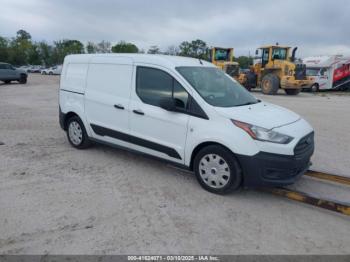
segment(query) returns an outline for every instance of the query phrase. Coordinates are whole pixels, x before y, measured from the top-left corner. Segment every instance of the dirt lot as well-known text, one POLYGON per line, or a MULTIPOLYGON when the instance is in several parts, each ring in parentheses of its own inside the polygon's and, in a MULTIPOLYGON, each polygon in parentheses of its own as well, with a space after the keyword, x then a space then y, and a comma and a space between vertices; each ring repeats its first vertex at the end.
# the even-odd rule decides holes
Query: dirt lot
MULTIPOLYGON (((246 190, 227 196, 213 195, 200 188, 193 175, 174 168, 164 163, 134 154, 104 146, 97 146, 83 151, 75 150, 69 145, 64 132, 58 126, 58 77, 31 75, 27 85, 0 85, 0 142, 0 195, 0 254, 106 254, 165 253, 266 254, 348 254, 350 249, 350 218, 253 190, 246 190)), ((258 97, 294 110, 307 119, 315 127, 317 148, 313 160, 313 168, 349 176, 350 164, 350 96, 325 93, 318 95, 304 93, 296 97, 281 95, 270 97, 255 93, 258 97)), ((325 184, 303 177, 294 187, 350 202, 348 189, 325 184)))

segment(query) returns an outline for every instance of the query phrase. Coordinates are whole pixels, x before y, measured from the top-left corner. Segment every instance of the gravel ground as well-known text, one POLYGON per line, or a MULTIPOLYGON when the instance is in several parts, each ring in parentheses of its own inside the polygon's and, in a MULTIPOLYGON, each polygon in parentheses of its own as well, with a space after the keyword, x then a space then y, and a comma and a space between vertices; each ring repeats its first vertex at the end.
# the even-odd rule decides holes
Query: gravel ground
MULTIPOLYGON (((31 75, 27 85, 0 85, 0 254, 151 254, 183 253, 190 254, 350 254, 350 221, 348 217, 252 190, 244 190, 228 196, 213 195, 200 188, 192 174, 184 172, 161 162, 146 157, 99 145, 86 150, 75 150, 69 144, 63 131, 59 128, 57 96, 58 92, 58 77, 50 76, 31 75)), ((313 168, 343 175, 349 175, 350 131, 350 96, 333 93, 324 93, 317 95, 306 93, 293 97, 283 95, 265 96, 255 93, 258 97, 294 110, 307 119, 315 127, 317 148, 313 160, 313 168)), ((331 186, 303 177, 294 187, 337 198, 349 199, 348 188, 331 186)))

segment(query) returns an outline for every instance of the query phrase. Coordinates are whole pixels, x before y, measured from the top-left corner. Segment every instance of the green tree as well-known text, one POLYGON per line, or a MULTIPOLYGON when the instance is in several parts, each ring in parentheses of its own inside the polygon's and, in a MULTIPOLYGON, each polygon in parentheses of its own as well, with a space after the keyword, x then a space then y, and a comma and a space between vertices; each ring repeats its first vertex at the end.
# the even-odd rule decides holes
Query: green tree
POLYGON ((41 65, 43 62, 40 55, 39 50, 39 48, 37 44, 33 44, 29 47, 28 51, 28 55, 27 60, 29 64, 36 65, 41 65))
POLYGON ((5 38, 0 36, 0 61, 3 62, 8 62, 9 57, 8 46, 8 40, 5 38))
POLYGON ((139 50, 137 46, 131 43, 128 43, 124 41, 120 41, 119 43, 113 46, 112 47, 112 52, 115 53, 138 53, 139 50))
POLYGON ((52 55, 53 51, 53 47, 45 42, 46 41, 42 41, 38 43, 37 42, 38 53, 39 51, 40 58, 42 62, 45 66, 51 66, 55 63, 53 63, 52 55))
POLYGON ((249 68, 249 66, 253 64, 253 59, 252 57, 244 56, 239 56, 239 57, 234 59, 235 61, 239 63, 240 67, 241 68, 245 69, 249 68))
POLYGON ((84 53, 84 46, 80 41, 76 40, 62 40, 54 42, 55 47, 54 48, 52 56, 53 62, 56 64, 62 64, 65 56, 67 55, 74 54, 80 54, 84 53))
POLYGON ((160 54, 161 53, 159 47, 155 45, 151 46, 147 52, 149 54, 160 54))
POLYGON ((16 39, 19 41, 30 41, 31 39, 31 35, 27 32, 25 30, 21 29, 22 30, 17 31, 16 35, 16 39))
POLYGON ((16 32, 16 37, 11 40, 9 44, 9 50, 8 48, 9 56, 9 62, 15 65, 21 65, 28 64, 29 60, 29 55, 30 51, 32 48, 31 35, 27 32, 24 30, 20 30, 16 32))
POLYGON ((111 43, 108 41, 103 40, 103 41, 100 42, 96 44, 92 42, 88 42, 86 48, 87 53, 110 53, 111 51, 111 43))
POLYGON ((87 53, 91 54, 93 53, 97 53, 97 48, 96 44, 95 44, 92 42, 88 42, 86 46, 86 49, 87 53))
POLYGON ((206 43, 202 40, 198 39, 190 42, 186 41, 182 42, 179 47, 180 50, 179 55, 202 59, 209 60, 209 48, 208 48, 206 43))

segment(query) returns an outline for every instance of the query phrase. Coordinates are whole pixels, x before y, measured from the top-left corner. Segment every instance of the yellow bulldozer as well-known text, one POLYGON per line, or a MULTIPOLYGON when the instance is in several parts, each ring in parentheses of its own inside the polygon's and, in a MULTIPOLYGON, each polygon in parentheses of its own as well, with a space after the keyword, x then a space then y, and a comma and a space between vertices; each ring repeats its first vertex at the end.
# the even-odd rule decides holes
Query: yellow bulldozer
POLYGON ((232 77, 238 80, 240 74, 239 73, 239 65, 238 63, 233 61, 233 48, 212 47, 210 50, 210 61, 219 68, 232 77))
POLYGON ((243 75, 241 74, 239 78, 240 83, 249 90, 256 87, 261 87, 261 89, 264 94, 273 95, 277 94, 279 87, 285 90, 286 94, 291 95, 298 95, 302 88, 308 88, 312 83, 306 76, 306 65, 295 63, 295 55, 297 47, 294 48, 291 55, 290 54, 291 47, 277 45, 272 45, 260 47, 260 52, 256 49, 256 58, 253 65, 251 66, 250 71, 243 75))

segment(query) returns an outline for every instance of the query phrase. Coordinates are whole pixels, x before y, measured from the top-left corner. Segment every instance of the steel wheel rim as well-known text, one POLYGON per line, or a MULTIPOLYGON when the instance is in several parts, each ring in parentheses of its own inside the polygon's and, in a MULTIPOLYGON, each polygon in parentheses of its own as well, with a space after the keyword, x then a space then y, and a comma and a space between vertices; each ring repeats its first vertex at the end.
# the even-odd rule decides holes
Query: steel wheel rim
POLYGON ((225 187, 229 181, 231 175, 229 166, 224 158, 216 154, 208 154, 203 156, 199 162, 199 173, 204 183, 210 187, 218 189, 225 187))
POLYGON ((266 80, 264 80, 263 83, 263 87, 265 90, 269 90, 270 88, 270 81, 266 80))
POLYGON ((78 145, 81 144, 82 140, 82 130, 79 123, 75 121, 72 121, 69 126, 68 129, 69 137, 71 141, 74 145, 78 145))

